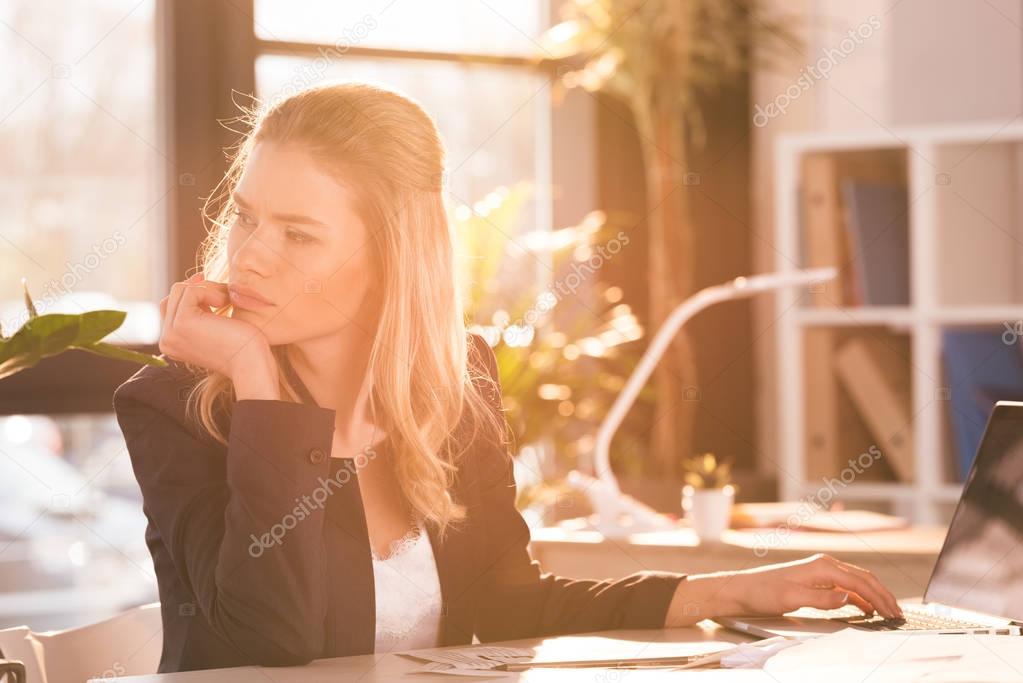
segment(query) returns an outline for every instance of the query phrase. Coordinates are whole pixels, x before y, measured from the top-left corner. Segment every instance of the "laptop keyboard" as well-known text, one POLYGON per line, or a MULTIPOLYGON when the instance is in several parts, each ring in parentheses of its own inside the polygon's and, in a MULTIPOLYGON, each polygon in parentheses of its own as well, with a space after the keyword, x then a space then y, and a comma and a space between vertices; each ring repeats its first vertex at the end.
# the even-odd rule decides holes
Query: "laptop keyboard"
POLYGON ((915 611, 908 608, 903 608, 904 618, 887 619, 877 614, 870 616, 863 615, 844 617, 836 617, 835 619, 860 628, 881 631, 899 630, 903 631, 920 630, 977 629, 989 628, 989 626, 947 617, 938 616, 924 612, 915 611))

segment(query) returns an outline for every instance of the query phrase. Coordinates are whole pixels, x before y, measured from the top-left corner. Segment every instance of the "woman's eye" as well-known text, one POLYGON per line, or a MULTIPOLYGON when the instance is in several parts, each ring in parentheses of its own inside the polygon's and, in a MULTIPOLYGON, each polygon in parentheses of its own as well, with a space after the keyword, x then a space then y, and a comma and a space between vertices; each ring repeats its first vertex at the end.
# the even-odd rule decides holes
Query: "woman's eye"
POLYGON ((287 232, 288 239, 299 243, 303 243, 311 241, 311 238, 306 234, 302 232, 292 229, 288 229, 287 232))
POLYGON ((247 227, 251 227, 255 225, 256 221, 248 214, 236 209, 234 212, 237 222, 247 227))

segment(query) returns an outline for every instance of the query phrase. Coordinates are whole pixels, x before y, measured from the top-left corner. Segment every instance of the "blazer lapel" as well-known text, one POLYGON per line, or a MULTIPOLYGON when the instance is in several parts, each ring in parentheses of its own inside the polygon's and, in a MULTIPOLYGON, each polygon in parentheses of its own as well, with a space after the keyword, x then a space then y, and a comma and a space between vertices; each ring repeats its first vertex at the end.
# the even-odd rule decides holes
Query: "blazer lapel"
MULTIPOLYGON (((368 530, 358 477, 358 470, 349 459, 333 459, 331 470, 332 480, 322 484, 330 489, 326 510, 328 524, 337 530, 330 540, 323 540, 328 549, 327 574, 329 601, 331 605, 344 605, 343 610, 331 610, 327 618, 327 656, 342 656, 371 653, 375 650, 375 586, 368 530)), ((319 406, 317 402, 290 363, 287 353, 280 355, 281 366, 303 403, 319 406)))
POLYGON ((327 504, 328 525, 335 530, 330 539, 323 539, 329 549, 326 578, 331 605, 341 606, 328 616, 328 646, 331 656, 373 653, 375 646, 375 586, 368 531, 358 478, 358 470, 352 466, 353 461, 346 459, 333 468, 335 482, 344 482, 331 496, 327 504))
POLYGON ((470 582, 472 562, 472 546, 464 531, 450 528, 443 542, 439 538, 439 530, 433 522, 428 522, 425 526, 433 547, 442 595, 442 613, 440 627, 442 646, 466 644, 471 643, 473 636, 472 614, 466 592, 470 582))

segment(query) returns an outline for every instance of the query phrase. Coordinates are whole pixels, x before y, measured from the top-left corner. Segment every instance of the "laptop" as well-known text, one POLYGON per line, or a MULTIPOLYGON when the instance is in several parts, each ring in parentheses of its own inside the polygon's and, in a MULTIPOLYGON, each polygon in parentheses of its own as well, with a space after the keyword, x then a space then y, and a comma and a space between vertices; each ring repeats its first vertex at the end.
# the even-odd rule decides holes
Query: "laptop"
POLYGON ((918 602, 899 600, 905 618, 888 620, 876 614, 868 617, 853 604, 834 610, 803 608, 781 616, 763 617, 721 617, 714 620, 725 627, 764 637, 779 636, 802 637, 829 633, 850 627, 878 631, 933 633, 999 633, 1020 636, 1023 623, 1023 402, 1000 401, 993 409, 922 600, 918 602))

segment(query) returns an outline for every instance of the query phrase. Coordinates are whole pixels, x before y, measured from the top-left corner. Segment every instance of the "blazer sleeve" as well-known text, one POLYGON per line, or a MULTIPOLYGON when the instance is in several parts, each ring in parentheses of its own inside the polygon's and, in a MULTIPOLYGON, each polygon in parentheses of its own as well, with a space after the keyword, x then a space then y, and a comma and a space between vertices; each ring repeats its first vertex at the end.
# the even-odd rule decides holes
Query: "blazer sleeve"
POLYGON ((303 664, 321 655, 325 634, 324 621, 328 604, 325 548, 323 544, 324 506, 299 505, 328 476, 335 410, 278 400, 242 400, 234 402, 225 461, 222 445, 207 437, 201 439, 184 426, 173 403, 183 399, 160 388, 162 382, 129 381, 114 392, 114 407, 142 493, 144 511, 168 552, 181 579, 212 629, 252 662, 270 666, 303 664))
MULTIPOLYGON (((470 513, 481 517, 484 566, 476 587, 474 600, 476 633, 481 642, 617 629, 662 628, 677 585, 688 575, 674 572, 649 570, 639 571, 618 579, 597 580, 566 578, 542 571, 540 565, 529 554, 530 529, 515 506, 516 488, 513 473, 513 461, 506 445, 489 443, 479 449, 477 464, 478 508, 470 513)), ((480 351, 492 381, 491 403, 499 413, 503 410, 496 358, 492 349, 483 342, 480 351)))

